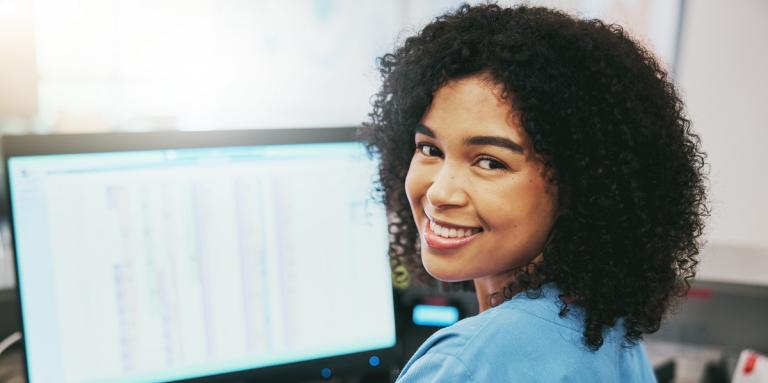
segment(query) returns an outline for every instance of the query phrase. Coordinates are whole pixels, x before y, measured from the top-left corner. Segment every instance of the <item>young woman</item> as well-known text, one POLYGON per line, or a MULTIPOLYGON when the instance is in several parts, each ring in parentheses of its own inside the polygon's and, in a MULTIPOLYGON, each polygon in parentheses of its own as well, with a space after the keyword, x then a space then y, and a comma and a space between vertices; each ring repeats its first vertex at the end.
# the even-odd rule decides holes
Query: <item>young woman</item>
POLYGON ((392 265, 425 282, 455 282, 476 292, 481 313, 436 333, 419 349, 403 369, 397 382, 603 381, 608 382, 655 381, 641 342, 642 334, 657 331, 662 317, 676 297, 686 294, 689 279, 694 276, 704 219, 708 213, 703 176, 704 157, 672 83, 653 56, 618 27, 595 20, 581 20, 554 10, 524 6, 504 8, 494 5, 466 6, 438 18, 379 62, 384 84, 376 97, 366 132, 370 150, 381 159, 380 184, 390 217, 392 265))

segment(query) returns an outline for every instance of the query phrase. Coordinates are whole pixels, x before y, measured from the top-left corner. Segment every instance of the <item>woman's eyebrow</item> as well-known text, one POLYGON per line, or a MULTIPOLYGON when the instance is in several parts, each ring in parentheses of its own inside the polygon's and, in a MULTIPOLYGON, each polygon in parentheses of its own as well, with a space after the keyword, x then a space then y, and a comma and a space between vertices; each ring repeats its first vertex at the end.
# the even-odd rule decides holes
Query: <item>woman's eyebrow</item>
POLYGON ((420 133, 432 138, 436 137, 435 133, 429 128, 421 123, 417 123, 415 129, 415 133, 420 133))
MULTIPOLYGON (((482 146, 489 145, 505 148, 518 153, 523 154, 524 150, 522 146, 507 138, 499 136, 475 136, 464 139, 464 145, 482 146)), ((435 133, 428 127, 421 123, 417 123, 415 129, 415 133, 420 133, 432 138, 436 137, 435 133)))
POLYGON ((472 136, 474 137, 469 137, 464 140, 465 145, 470 145, 483 146, 488 145, 500 147, 508 149, 518 153, 523 154, 524 150, 522 146, 507 138, 498 136, 472 136))

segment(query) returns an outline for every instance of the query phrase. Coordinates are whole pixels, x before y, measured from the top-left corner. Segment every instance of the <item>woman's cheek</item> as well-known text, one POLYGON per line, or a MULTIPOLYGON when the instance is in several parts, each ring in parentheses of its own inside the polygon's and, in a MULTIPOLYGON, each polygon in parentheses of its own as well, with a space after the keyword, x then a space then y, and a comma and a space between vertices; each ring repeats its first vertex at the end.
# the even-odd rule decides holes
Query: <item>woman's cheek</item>
POLYGON ((418 193, 420 178, 418 174, 420 166, 418 163, 418 159, 414 158, 412 161, 405 179, 405 189, 408 200, 413 208, 415 202, 414 198, 418 198, 417 193, 418 193))

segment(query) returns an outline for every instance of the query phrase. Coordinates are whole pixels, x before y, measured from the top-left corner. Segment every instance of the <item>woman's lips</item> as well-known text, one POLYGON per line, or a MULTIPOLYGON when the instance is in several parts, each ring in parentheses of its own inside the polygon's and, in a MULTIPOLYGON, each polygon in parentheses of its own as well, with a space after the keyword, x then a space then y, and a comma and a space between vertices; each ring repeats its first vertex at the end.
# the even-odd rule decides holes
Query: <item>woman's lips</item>
POLYGON ((482 231, 476 233, 469 236, 450 238, 443 237, 434 232, 428 219, 423 230, 425 241, 429 247, 438 250, 448 250, 460 248, 475 239, 482 231))

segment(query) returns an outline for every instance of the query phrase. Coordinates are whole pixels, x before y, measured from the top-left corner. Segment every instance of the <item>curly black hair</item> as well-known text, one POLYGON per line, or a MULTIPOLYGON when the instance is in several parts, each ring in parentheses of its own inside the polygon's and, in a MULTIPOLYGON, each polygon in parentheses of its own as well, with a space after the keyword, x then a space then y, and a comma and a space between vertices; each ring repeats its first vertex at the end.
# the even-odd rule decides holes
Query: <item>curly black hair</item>
MULTIPOLYGON (((665 70, 648 50, 630 37, 620 26, 596 20, 582 20, 557 10, 526 6, 508 8, 487 4, 475 6, 464 5, 434 20, 392 53, 378 59, 383 85, 372 101, 373 109, 362 131, 371 154, 380 157, 378 191, 390 215, 390 254, 392 266, 421 281, 436 283, 423 269, 419 252, 419 238, 403 185, 415 149, 414 130, 432 101, 433 93, 449 81, 483 73, 504 88, 503 96, 520 115, 522 126, 533 142, 533 148, 544 160, 551 182, 558 186, 560 211, 543 252, 543 261, 535 267, 523 267, 513 291, 537 292, 537 281, 555 282, 561 291, 561 316, 566 314, 569 304, 581 306, 585 312, 584 343, 594 351, 603 344, 603 330, 623 318, 626 330, 625 339, 630 345, 658 329, 664 313, 688 290, 695 273, 705 219, 709 214, 706 193, 706 165, 700 142, 684 112, 684 106, 665 70)), ((471 289, 469 281, 461 284, 471 289)))

